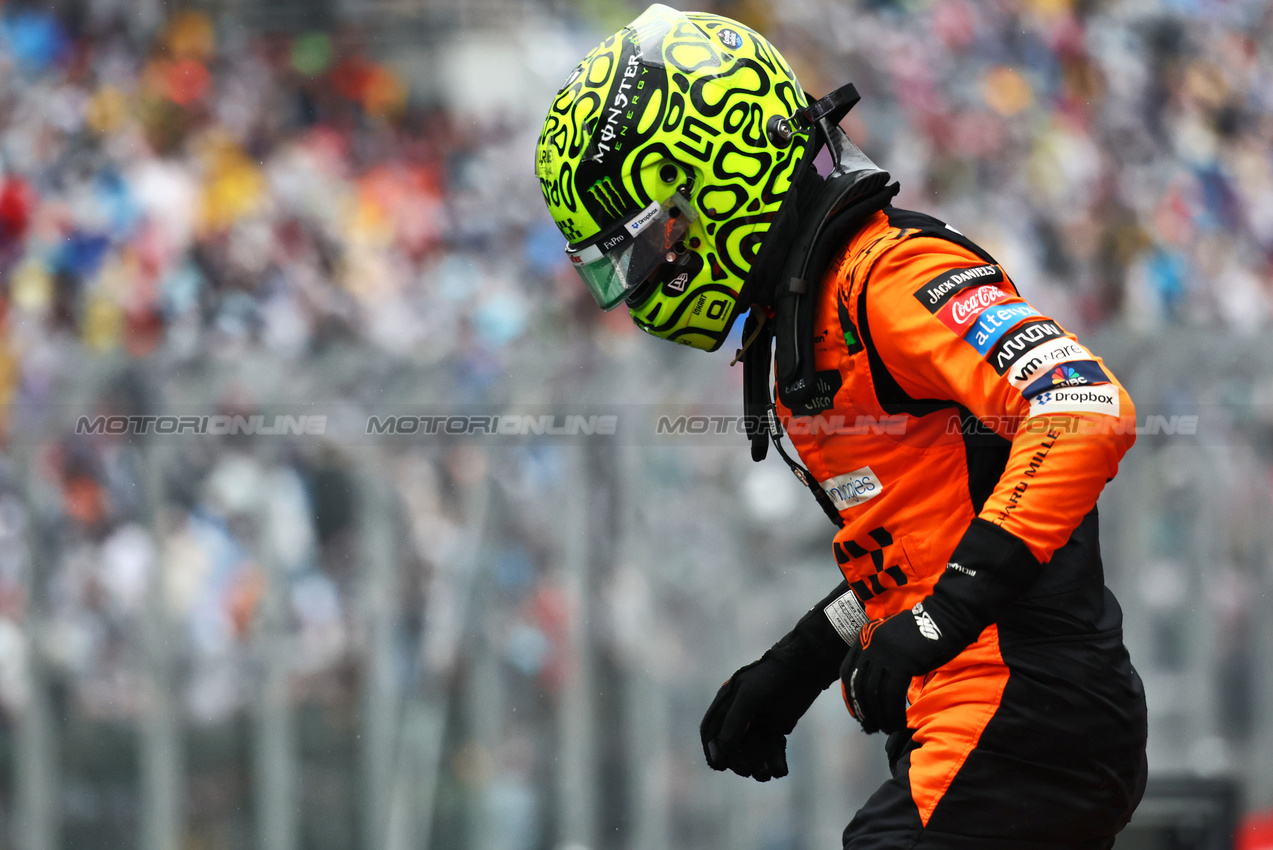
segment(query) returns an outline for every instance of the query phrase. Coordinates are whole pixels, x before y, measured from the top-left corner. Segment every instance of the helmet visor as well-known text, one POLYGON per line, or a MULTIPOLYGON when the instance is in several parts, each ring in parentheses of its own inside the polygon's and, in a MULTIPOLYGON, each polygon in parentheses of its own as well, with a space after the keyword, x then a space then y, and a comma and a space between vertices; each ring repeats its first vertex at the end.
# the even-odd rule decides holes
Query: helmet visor
POLYGON ((566 251, 572 265, 580 275, 600 307, 608 311, 618 306, 663 263, 668 262, 668 254, 687 231, 688 226, 678 207, 670 203, 666 205, 656 202, 592 240, 585 247, 567 246, 566 251))

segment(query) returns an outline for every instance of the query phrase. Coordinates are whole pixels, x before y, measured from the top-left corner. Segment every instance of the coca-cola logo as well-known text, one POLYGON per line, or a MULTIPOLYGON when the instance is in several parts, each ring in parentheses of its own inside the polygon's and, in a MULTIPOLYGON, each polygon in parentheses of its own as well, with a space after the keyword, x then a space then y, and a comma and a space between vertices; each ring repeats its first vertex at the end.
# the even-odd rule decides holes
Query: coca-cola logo
POLYGON ((951 302, 951 316, 954 322, 959 325, 964 325, 970 322, 982 311, 1000 300, 1009 297, 1007 293, 992 285, 983 285, 960 296, 951 302))

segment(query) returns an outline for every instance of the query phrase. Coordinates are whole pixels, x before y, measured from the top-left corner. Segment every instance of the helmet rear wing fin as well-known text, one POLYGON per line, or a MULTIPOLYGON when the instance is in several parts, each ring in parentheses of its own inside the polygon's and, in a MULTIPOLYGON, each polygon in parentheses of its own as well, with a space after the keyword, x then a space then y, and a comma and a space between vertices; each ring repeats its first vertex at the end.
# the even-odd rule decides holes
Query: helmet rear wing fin
POLYGON ((809 130, 824 121, 836 126, 862 98, 853 84, 849 83, 837 89, 825 96, 796 111, 789 120, 797 132, 809 130))
MULTIPOLYGON (((819 124, 834 166, 828 179, 842 175, 859 176, 866 176, 872 172, 882 174, 887 181, 887 175, 849 139, 848 135, 836 124, 824 118, 819 124)), ((858 193, 863 194, 879 187, 858 186, 858 193)), ((845 200, 852 200, 851 196, 845 200)))
POLYGON ((829 139, 829 128, 838 124, 861 99, 854 85, 849 83, 797 110, 790 117, 773 116, 767 128, 770 140, 778 147, 785 147, 799 133, 806 133, 820 127, 824 139, 829 139))

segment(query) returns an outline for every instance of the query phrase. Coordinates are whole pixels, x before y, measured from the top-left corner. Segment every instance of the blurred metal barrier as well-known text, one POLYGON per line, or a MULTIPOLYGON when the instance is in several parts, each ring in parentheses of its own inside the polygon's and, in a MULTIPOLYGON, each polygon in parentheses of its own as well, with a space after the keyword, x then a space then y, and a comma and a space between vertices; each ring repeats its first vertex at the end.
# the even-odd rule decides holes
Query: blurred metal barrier
MULTIPOLYGON (((451 692, 430 667, 427 632, 422 631, 413 659, 420 671, 419 684, 401 700, 400 714, 377 710, 371 703, 378 698, 392 707, 395 700, 391 682, 381 681, 384 690, 374 697, 368 693, 368 711, 382 722, 390 721, 377 735, 389 741, 391 748, 384 752, 391 777, 387 784, 368 774, 366 781, 365 847, 426 848, 430 846, 447 716, 451 708, 451 692)), ((453 597, 461 610, 455 615, 458 623, 465 624, 474 613, 480 566, 490 554, 489 541, 498 519, 494 516, 489 479, 484 475, 473 483, 464 500, 468 534, 461 557, 453 566, 458 586, 453 597)), ((393 588, 383 579, 392 578, 392 572, 382 568, 377 590, 382 594, 378 608, 369 601, 367 617, 379 620, 375 643, 381 664, 389 662, 389 623, 374 613, 385 609, 393 588)), ((367 482, 380 496, 367 516, 391 517, 391 508, 383 488, 367 482)), ((491 663, 489 649, 484 640, 475 667, 482 669, 479 678, 489 682, 491 663)), ((375 535, 382 560, 393 557, 386 545, 393 538, 384 533, 375 535)), ((480 695, 489 702, 485 711, 498 710, 501 704, 497 693, 480 695)))
MULTIPOLYGON (((151 569, 146 586, 143 635, 148 671, 145 698, 149 710, 141 730, 141 847, 147 850, 177 850, 184 845, 182 825, 182 784, 184 779, 182 721, 176 686, 179 634, 167 615, 164 596, 164 572, 160 569, 151 569)), ((164 468, 169 461, 167 445, 148 445, 141 449, 144 491, 141 496, 143 522, 159 536, 162 524, 164 468)), ((268 599, 265 617, 267 638, 277 625, 279 602, 275 594, 268 599)), ((259 739, 258 744, 268 747, 271 755, 278 753, 278 745, 274 739, 259 739)), ((265 692, 279 702, 277 674, 272 689, 268 685, 265 692)), ((285 807, 273 817, 286 817, 291 807, 285 807)), ((287 716, 280 705, 274 715, 287 716)), ((286 760, 272 770, 286 769, 286 760)))
POLYGON ((30 458, 24 454, 18 459, 16 483, 24 505, 23 540, 27 550, 22 572, 23 591, 27 600, 26 641, 23 654, 28 693, 25 711, 14 729, 16 740, 15 774, 13 783, 15 812, 12 844, 25 850, 51 850, 57 846, 59 765, 58 742, 49 690, 46 685, 45 664, 40 647, 40 629, 43 598, 43 576, 39 566, 46 562, 48 547, 44 529, 38 519, 40 514, 31 497, 30 458))
MULTIPOLYGON (((105 718, 84 713, 56 637, 69 563, 98 544, 68 520, 51 459, 70 445, 76 419, 114 397, 123 373, 147 389, 150 409, 214 410, 228 397, 246 394, 268 411, 306 404, 335 416, 362 415, 386 398, 424 406, 450 392, 436 370, 336 356, 310 366, 265 362, 190 365, 103 362, 67 379, 64 404, 15 430, 10 485, 23 509, 26 705, 8 729, 13 769, 0 798, 13 800, 4 845, 27 850, 104 847, 419 850, 693 850, 827 847, 884 773, 879 741, 860 735, 833 697, 818 702, 791 740, 792 778, 763 786, 706 770, 697 749, 697 720, 719 681, 767 647, 836 577, 825 549, 831 532, 798 501, 793 513, 760 518, 746 500, 756 474, 741 443, 664 444, 656 440, 496 443, 275 437, 199 442, 143 438, 108 446, 114 463, 135 471, 136 517, 155 550, 140 609, 101 621, 117 634, 121 675, 137 683, 134 705, 105 718), (214 470, 237 458, 257 471, 230 525, 250 567, 250 618, 235 657, 248 682, 241 706, 211 722, 191 708, 191 628, 173 615, 167 545, 205 496, 214 470), (289 469, 321 463, 323 451, 350 476, 350 534, 315 545, 338 590, 347 643, 318 674, 298 669, 296 556, 274 488, 289 469)), ((1198 837, 1231 832, 1238 791, 1252 809, 1273 804, 1272 628, 1262 615, 1273 545, 1270 511, 1273 353, 1241 341, 1184 334, 1152 340, 1109 337, 1090 344, 1126 380, 1143 417, 1198 416, 1193 433, 1144 433, 1102 502, 1107 578, 1125 607, 1128 643, 1151 697, 1150 771, 1208 779, 1155 784, 1118 848, 1216 846, 1198 837)), ((600 359, 563 395, 592 402, 641 397, 662 365, 600 359)), ((676 361, 676 395, 733 400, 720 366, 701 360, 676 361)), ((564 366, 547 351, 520 361, 514 386, 536 388, 535 401, 552 401, 547 374, 564 366)))
POLYGON ((1114 850, 1232 850, 1240 812, 1240 790, 1237 783, 1231 780, 1209 780, 1187 777, 1178 779, 1162 778, 1151 781, 1133 822, 1119 835, 1114 850))
POLYGON ((1273 439, 1273 350, 1244 338, 1175 330, 1152 339, 1113 335, 1093 341, 1091 348, 1105 357, 1132 392, 1144 430, 1100 502, 1107 582, 1124 606, 1126 641, 1145 682, 1150 712, 1149 762, 1152 774, 1236 777, 1243 785, 1246 805, 1258 810, 1273 806, 1273 689, 1273 667, 1267 661, 1273 642, 1273 624, 1265 611, 1273 575, 1273 439), (1190 433, 1178 433, 1186 416, 1196 417, 1190 433))

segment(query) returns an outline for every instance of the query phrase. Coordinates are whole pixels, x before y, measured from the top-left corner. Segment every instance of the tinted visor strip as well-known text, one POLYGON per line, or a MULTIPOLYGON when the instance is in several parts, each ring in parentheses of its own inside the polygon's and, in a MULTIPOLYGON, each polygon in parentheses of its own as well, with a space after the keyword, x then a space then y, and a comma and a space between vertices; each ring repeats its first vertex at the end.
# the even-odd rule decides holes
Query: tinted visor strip
POLYGON ((588 264, 621 249, 642 232, 656 219, 663 205, 656 201, 634 215, 580 245, 566 247, 566 253, 578 258, 575 263, 588 264))

